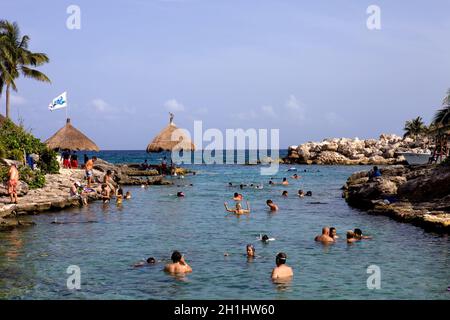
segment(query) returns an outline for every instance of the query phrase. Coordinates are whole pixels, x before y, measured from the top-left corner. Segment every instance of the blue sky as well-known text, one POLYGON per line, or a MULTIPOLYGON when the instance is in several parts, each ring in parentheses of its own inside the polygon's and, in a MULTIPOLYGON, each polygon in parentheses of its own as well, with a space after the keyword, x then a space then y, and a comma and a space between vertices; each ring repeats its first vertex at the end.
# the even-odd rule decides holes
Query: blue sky
MULTIPOLYGON (((60 110, 52 113, 46 108, 52 99, 67 89, 70 107, 68 111, 74 125, 94 140, 103 149, 143 149, 168 121, 168 110, 174 110, 176 125, 192 130, 194 120, 203 120, 203 128, 279 128, 281 147, 332 137, 378 137, 382 132, 402 134, 403 121, 421 115, 428 123, 450 85, 450 25, 448 1, 437 0, 430 4, 425 1, 322 1, 252 0, 80 1, 1 1, 0 18, 18 22, 23 33, 31 36, 30 48, 34 51, 47 52, 52 62, 41 68, 52 80, 51 86, 23 78, 18 81, 19 92, 13 94, 12 115, 16 121, 19 117, 39 138, 46 139, 64 124, 65 112, 60 110), (81 8, 81 30, 66 29, 67 7, 73 3, 81 8), (381 7, 381 30, 368 30, 366 9, 371 3, 381 7)), ((0 111, 4 114, 4 97, 1 98, 0 111)))

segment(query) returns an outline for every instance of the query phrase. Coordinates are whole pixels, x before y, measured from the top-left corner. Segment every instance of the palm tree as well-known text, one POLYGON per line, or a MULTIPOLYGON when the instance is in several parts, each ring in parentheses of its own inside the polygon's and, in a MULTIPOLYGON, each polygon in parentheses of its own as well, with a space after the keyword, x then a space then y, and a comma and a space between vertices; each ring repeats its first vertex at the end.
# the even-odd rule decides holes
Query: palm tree
POLYGON ((405 131, 404 138, 409 137, 414 137, 414 138, 424 133, 426 133, 427 129, 426 125, 424 124, 423 120, 420 116, 416 118, 408 121, 406 121, 403 131, 404 130, 405 131))
POLYGON ((449 124, 450 116, 450 90, 449 88, 443 100, 442 104, 442 108, 437 111, 434 116, 433 120, 433 124, 434 124, 439 127, 441 126, 445 126, 449 124))
POLYGON ((43 82, 51 82, 49 78, 43 73, 31 67, 38 67, 50 61, 45 53, 35 53, 28 50, 28 46, 30 38, 27 34, 21 37, 19 27, 16 22, 12 23, 2 19, 0 22, 0 96, 6 86, 6 117, 9 118, 10 110, 10 89, 17 91, 15 80, 22 74, 24 77, 28 77, 43 82))

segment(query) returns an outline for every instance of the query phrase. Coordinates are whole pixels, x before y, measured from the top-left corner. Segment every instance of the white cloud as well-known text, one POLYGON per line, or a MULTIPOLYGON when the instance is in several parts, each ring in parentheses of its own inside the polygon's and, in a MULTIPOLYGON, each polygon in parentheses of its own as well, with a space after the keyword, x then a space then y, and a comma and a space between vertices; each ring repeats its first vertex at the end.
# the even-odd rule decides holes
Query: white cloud
POLYGON ((24 97, 16 95, 11 95, 10 97, 10 101, 11 105, 23 105, 27 103, 27 101, 24 97))
POLYGON ((102 99, 98 98, 91 101, 91 105, 98 111, 101 112, 105 112, 112 109, 111 108, 110 105, 102 99))
POLYGON ((170 99, 165 102, 164 105, 167 110, 173 112, 183 112, 185 109, 184 105, 180 103, 175 99, 170 99))
POLYGON ((296 95, 291 94, 286 102, 285 106, 292 115, 293 116, 299 120, 304 120, 305 118, 305 109, 303 105, 295 96, 296 95))
POLYGON ((272 106, 266 105, 261 107, 262 114, 269 117, 277 117, 277 116, 272 106))

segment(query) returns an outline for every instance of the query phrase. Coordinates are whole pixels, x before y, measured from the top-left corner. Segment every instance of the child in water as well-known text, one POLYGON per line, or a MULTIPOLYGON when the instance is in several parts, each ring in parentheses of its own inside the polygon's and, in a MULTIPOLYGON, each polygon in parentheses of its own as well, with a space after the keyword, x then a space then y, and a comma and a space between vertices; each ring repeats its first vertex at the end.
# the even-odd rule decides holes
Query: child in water
POLYGON ((122 188, 119 188, 117 193, 116 200, 116 204, 122 204, 123 198, 123 192, 122 188))

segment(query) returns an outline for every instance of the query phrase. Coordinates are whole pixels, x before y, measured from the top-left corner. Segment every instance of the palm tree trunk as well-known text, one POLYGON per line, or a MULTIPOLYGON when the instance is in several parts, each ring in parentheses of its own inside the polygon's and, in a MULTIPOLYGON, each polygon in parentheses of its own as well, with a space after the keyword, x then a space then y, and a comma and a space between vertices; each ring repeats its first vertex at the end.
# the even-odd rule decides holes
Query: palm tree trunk
POLYGON ((10 86, 9 83, 6 87, 6 118, 8 118, 9 120, 10 106, 10 86))

